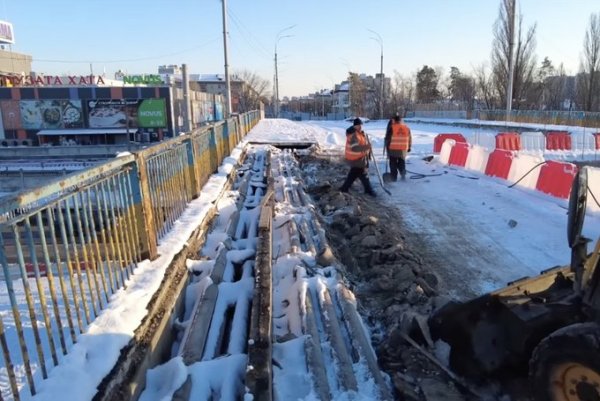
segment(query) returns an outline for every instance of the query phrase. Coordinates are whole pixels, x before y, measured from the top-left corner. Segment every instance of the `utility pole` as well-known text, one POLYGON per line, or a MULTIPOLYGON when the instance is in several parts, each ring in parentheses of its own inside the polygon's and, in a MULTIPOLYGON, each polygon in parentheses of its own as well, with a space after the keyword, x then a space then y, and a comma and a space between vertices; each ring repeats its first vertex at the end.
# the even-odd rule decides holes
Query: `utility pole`
POLYGON ((275 105, 275 117, 279 119, 279 111, 280 106, 279 93, 278 68, 277 53, 277 48, 278 44, 281 39, 294 36, 292 35, 282 35, 282 33, 295 27, 297 25, 295 24, 279 31, 276 38, 274 53, 275 69, 275 90, 276 94, 275 105))
POLYGON ((375 34, 378 38, 371 37, 372 40, 376 40, 380 45, 381 49, 380 64, 380 105, 379 109, 380 113, 380 119, 383 119, 384 105, 384 87, 383 64, 383 41, 380 35, 376 32, 370 29, 367 29, 371 32, 375 34))
POLYGON ((227 37, 227 21, 226 12, 227 8, 226 4, 226 0, 222 0, 223 27, 224 54, 224 68, 226 87, 226 114, 225 118, 229 118, 231 114, 232 110, 231 101, 231 90, 229 72, 228 58, 227 37))
POLYGON ((275 62, 275 117, 279 119, 279 93, 278 72, 277 51, 277 43, 275 46, 274 60, 275 62))
POLYGON ((508 22, 509 28, 508 36, 509 42, 508 65, 509 71, 507 87, 506 100, 506 120, 509 121, 512 108, 513 87, 514 73, 514 66, 515 62, 513 53, 515 32, 515 26, 516 0, 508 0, 509 4, 510 10, 507 10, 509 15, 507 16, 509 20, 508 22))
POLYGON ((189 94, 189 77, 186 64, 182 64, 182 85, 184 102, 183 103, 183 122, 184 120, 183 130, 185 133, 189 133, 192 131, 191 122, 191 114, 190 112, 191 106, 189 94))

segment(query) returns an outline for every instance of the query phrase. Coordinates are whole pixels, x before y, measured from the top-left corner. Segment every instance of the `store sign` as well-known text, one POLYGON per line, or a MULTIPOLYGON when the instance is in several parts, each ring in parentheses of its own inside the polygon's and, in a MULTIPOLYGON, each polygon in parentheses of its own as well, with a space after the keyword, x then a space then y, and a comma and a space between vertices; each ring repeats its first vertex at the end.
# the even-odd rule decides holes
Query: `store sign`
POLYGON ((138 111, 138 122, 140 127, 148 128, 155 127, 159 128, 162 127, 166 127, 167 124, 165 99, 146 99, 141 102, 138 111))
POLYGON ((41 76, 36 76, 29 75, 25 76, 4 76, 2 82, 2 86, 69 86, 104 85, 105 83, 102 76, 89 75, 79 76, 55 76, 51 75, 41 76))
POLYGON ((157 85, 162 85, 163 83, 162 78, 157 75, 134 75, 130 76, 123 76, 123 82, 126 84, 136 84, 157 85))
POLYGON ((14 44, 14 37, 12 24, 8 22, 2 21, 0 21, 0 44, 14 44))

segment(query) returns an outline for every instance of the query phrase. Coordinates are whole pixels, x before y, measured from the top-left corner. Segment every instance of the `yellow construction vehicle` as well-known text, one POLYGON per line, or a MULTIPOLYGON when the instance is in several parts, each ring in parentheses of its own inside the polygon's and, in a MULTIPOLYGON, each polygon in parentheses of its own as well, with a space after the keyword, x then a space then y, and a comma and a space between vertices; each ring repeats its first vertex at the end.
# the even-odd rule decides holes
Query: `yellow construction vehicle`
POLYGON ((567 233, 571 254, 571 263, 567 266, 551 268, 532 278, 525 278, 512 283, 505 288, 484 295, 465 303, 454 303, 448 304, 433 314, 429 321, 432 336, 451 344, 450 365, 456 372, 468 377, 481 379, 494 378, 505 379, 520 375, 529 375, 531 395, 535 401, 600 401, 600 237, 592 252, 588 253, 587 244, 591 241, 582 235, 588 189, 587 180, 587 168, 582 167, 575 178, 570 195, 567 233))

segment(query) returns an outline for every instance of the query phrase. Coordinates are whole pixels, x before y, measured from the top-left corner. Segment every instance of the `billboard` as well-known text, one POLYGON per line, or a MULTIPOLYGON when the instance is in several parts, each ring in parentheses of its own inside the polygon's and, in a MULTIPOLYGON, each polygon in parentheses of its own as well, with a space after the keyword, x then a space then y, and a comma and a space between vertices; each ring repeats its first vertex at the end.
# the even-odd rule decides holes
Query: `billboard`
POLYGON ((93 99, 87 100, 88 118, 89 128, 163 128, 167 126, 166 105, 165 99, 93 99))
POLYGON ((0 100, 1 122, 5 130, 14 130, 23 129, 30 130, 53 129, 109 128, 166 128, 168 123, 167 119, 165 99, 95 99, 81 100, 56 99, 54 100, 0 100))
POLYGON ((139 127, 150 128, 162 128, 167 126, 166 109, 166 104, 165 99, 144 99, 139 106, 138 111, 138 123, 139 127))
MULTIPOLYGON (((26 129, 48 129, 83 128, 84 125, 81 100, 22 100, 18 102, 19 104, 19 109, 21 128, 26 129)), ((15 124, 12 120, 10 124, 15 124)))
POLYGON ((0 44, 14 44, 14 37, 12 24, 8 22, 2 21, 0 21, 0 44))

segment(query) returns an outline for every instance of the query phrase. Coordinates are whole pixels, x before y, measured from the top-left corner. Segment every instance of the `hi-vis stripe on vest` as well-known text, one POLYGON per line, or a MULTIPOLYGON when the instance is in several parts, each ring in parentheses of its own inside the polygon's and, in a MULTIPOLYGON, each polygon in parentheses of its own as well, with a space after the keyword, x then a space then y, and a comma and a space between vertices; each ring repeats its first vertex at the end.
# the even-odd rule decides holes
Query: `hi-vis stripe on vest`
POLYGON ((347 135, 346 141, 345 154, 345 159, 349 161, 356 161, 361 159, 365 157, 368 153, 368 151, 352 151, 352 142, 354 137, 358 141, 358 145, 367 145, 366 139, 363 135, 359 135, 355 133, 351 135, 347 135))
POLYGON ((389 146, 389 150, 397 151, 402 150, 408 150, 409 144, 409 132, 408 127, 400 123, 393 122, 392 125, 392 132, 390 144, 389 146))

